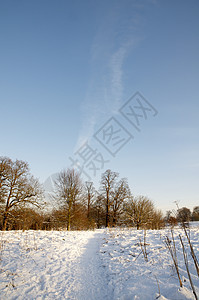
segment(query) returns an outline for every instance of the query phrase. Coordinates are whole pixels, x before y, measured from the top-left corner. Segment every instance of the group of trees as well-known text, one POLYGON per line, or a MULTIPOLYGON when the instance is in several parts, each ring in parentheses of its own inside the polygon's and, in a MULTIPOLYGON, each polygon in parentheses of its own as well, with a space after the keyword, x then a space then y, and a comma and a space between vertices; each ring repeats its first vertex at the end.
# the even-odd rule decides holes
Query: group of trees
POLYGON ((140 227, 148 228, 160 228, 163 224, 163 217, 160 211, 157 211, 154 206, 153 202, 146 197, 141 196, 134 198, 131 193, 127 180, 124 178, 120 179, 119 174, 108 169, 102 175, 99 191, 95 190, 92 182, 82 182, 79 173, 73 169, 68 169, 68 170, 60 172, 55 184, 55 192, 54 197, 55 201, 58 200, 59 205, 59 209, 53 212, 53 222, 55 227, 65 227, 69 230, 71 229, 99 228, 103 226, 108 227, 112 227, 120 225, 132 226, 136 226, 138 230, 140 227))
POLYGON ((13 161, 9 158, 5 157, 0 157, 0 204, 4 206, 3 210, 2 223, 2 228, 5 229, 7 228, 7 223, 9 218, 12 214, 11 212, 15 210, 15 208, 23 208, 26 204, 30 204, 34 206, 39 207, 42 196, 42 189, 37 179, 34 178, 30 173, 28 165, 26 162, 19 160, 13 161))
MULTIPOLYGON (((27 163, 19 160, 13 161, 9 158, 5 157, 0 157, 0 223, 1 229, 55 229, 66 228, 67 230, 74 229, 85 229, 105 227, 124 226, 134 226, 138 229, 143 228, 149 228, 156 229, 161 228, 164 224, 164 220, 161 211, 155 209, 153 202, 146 197, 142 196, 133 197, 126 178, 119 179, 119 174, 110 170, 106 170, 102 175, 99 191, 96 190, 92 182, 83 182, 79 173, 73 169, 63 170, 56 179, 54 192, 51 196, 56 208, 49 212, 45 208, 45 201, 44 192, 40 183, 30 173, 29 167, 27 163)), ((199 211, 195 208, 194 215, 197 219, 199 215, 199 211)))
POLYGON ((182 207, 182 208, 177 207, 177 211, 167 211, 166 215, 165 220, 172 225, 176 225, 178 222, 183 223, 188 223, 191 221, 199 221, 199 206, 194 206, 192 213, 190 209, 186 207, 182 207))

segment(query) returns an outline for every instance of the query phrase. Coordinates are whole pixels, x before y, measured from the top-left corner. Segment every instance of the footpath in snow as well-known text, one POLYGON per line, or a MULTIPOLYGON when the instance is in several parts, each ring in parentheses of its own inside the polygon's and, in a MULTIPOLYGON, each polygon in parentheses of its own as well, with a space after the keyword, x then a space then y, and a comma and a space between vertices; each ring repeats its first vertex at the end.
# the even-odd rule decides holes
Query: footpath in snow
MULTIPOLYGON (((199 294, 199 282, 185 237, 182 229, 177 228, 174 232, 180 275, 184 286, 179 289, 179 282, 168 250, 164 242, 166 235, 171 236, 168 229, 157 231, 147 231, 146 238, 147 262, 144 258, 139 242, 143 240, 143 231, 128 229, 100 230, 92 231, 74 231, 70 232, 62 231, 18 231, 0 232, 0 299, 34 299, 38 300, 49 299, 106 300, 152 300, 156 299, 165 300, 180 300, 195 299, 191 289, 185 266, 179 236, 180 232, 184 241, 188 257, 190 272, 197 294, 199 294)), ((190 235, 195 254, 199 259, 199 226, 191 229, 190 235)))
POLYGON ((102 265, 100 258, 100 248, 104 238, 105 232, 99 231, 74 232, 58 231, 51 231, 47 232, 43 231, 9 232, 1 232, 1 247, 0 278, 0 299, 90 299, 112 299, 111 294, 109 292, 105 269, 102 265))

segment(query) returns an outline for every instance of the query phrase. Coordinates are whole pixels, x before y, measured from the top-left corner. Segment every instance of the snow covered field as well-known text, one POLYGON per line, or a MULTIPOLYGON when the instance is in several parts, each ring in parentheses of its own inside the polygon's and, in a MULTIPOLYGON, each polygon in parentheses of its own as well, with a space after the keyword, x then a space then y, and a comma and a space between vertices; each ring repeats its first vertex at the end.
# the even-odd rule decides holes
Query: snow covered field
MULTIPOLYGON (((60 231, 18 231, 0 232, 0 299, 80 299, 85 300, 140 299, 148 300, 153 299, 170 299, 174 300, 195 299, 191 289, 184 262, 183 254, 178 236, 181 232, 186 246, 192 279, 197 293, 199 296, 199 282, 183 231, 176 228, 174 232, 180 273, 183 283, 183 288, 179 288, 179 282, 169 252, 164 243, 165 235, 171 236, 169 229, 157 231, 146 231, 146 246, 148 261, 145 261, 140 244, 140 239, 143 243, 143 232, 130 229, 102 229, 94 231, 76 231, 72 232, 60 231)), ((191 228, 191 238, 196 256, 199 260, 199 225, 191 228)))

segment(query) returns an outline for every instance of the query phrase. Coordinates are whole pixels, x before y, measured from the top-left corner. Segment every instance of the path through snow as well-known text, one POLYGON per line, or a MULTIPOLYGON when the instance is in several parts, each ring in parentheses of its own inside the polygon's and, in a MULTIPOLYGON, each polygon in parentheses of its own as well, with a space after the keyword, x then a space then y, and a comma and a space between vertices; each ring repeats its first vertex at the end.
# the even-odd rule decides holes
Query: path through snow
POLYGON ((100 260, 99 251, 105 235, 105 231, 100 231, 74 232, 57 231, 51 232, 34 231, 20 232, 2 232, 1 237, 2 253, 1 251, 2 260, 0 264, 1 271, 0 274, 0 299, 82 299, 104 300, 112 298, 108 290, 105 267, 104 269, 100 260))
POLYGON ((75 287, 74 285, 75 290, 70 292, 70 299, 74 299, 73 298, 75 294, 75 299, 88 300, 88 299, 97 300, 105 300, 112 299, 111 292, 109 291, 106 270, 105 266, 103 266, 99 255, 100 253, 100 248, 104 237, 104 233, 100 232, 95 232, 93 236, 89 240, 89 242, 85 245, 83 255, 77 260, 77 264, 75 268, 75 287))

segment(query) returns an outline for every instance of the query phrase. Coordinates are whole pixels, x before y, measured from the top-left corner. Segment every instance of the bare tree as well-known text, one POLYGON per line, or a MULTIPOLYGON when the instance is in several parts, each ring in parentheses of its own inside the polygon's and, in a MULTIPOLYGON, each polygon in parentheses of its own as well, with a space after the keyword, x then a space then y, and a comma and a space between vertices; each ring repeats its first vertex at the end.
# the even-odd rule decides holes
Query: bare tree
POLYGON ((174 211, 174 213, 170 210, 166 212, 165 221, 165 222, 171 226, 172 228, 178 224, 178 222, 176 218, 176 214, 174 211))
POLYGON ((165 226, 165 222, 162 211, 160 210, 154 209, 154 211, 152 217, 152 221, 150 225, 151 230, 152 229, 157 229, 155 230, 163 228, 165 226))
POLYGON ((197 206, 193 208, 193 210, 192 217, 193 221, 199 221, 199 206, 197 206))
POLYGON ((96 198, 93 204, 93 214, 94 218, 97 228, 101 228, 100 227, 105 225, 104 210, 104 197, 100 194, 96 194, 95 197, 96 198))
POLYGON ((123 205, 125 200, 129 198, 131 193, 130 194, 130 189, 128 185, 127 180, 124 178, 123 178, 117 183, 116 183, 115 187, 112 193, 112 199, 111 203, 113 218, 113 226, 115 226, 118 220, 118 216, 122 213, 123 209, 123 205))
POLYGON ((70 230, 71 224, 72 210, 72 208, 74 213, 76 203, 81 193, 82 189, 82 182, 79 173, 73 169, 67 169, 59 173, 58 178, 55 182, 56 190, 56 196, 62 205, 66 207, 67 211, 67 230, 70 230))
POLYGON ((0 157, 0 203, 5 206, 3 214, 3 230, 5 230, 7 226, 7 222, 9 217, 11 213, 12 208, 19 207, 23 205, 28 204, 33 205, 39 207, 40 201, 42 197, 43 193, 42 189, 37 179, 36 179, 30 174, 29 167, 27 163, 21 160, 12 161, 9 157, 0 157))
POLYGON ((102 193, 103 193, 105 198, 106 216, 106 222, 105 226, 108 227, 109 227, 110 223, 110 216, 111 198, 111 194, 113 191, 118 177, 118 173, 114 172, 109 169, 102 174, 101 183, 101 187, 102 193))
POLYGON ((154 206, 153 202, 146 197, 144 196, 138 196, 136 197, 132 197, 130 201, 127 204, 125 209, 127 214, 127 215, 133 224, 134 225, 138 228, 139 230, 141 226, 146 227, 152 222, 154 211, 154 206))
POLYGON ((86 196, 87 214, 87 229, 96 227, 95 226, 94 215, 94 206, 93 206, 95 198, 96 198, 96 191, 94 187, 93 182, 89 182, 87 181, 85 182, 86 196))
POLYGON ((182 223, 189 223, 191 217, 191 213, 190 209, 189 209, 185 207, 181 207, 183 208, 179 208, 177 211, 177 220, 182 223))
POLYGON ((86 181, 85 184, 87 195, 87 217, 89 220, 90 216, 90 210, 92 203, 92 202, 94 195, 94 191, 95 191, 94 189, 93 182, 90 182, 86 181))
POLYGON ((42 229, 44 220, 43 213, 42 215, 41 211, 26 207, 17 207, 12 209, 12 218, 10 218, 8 219, 7 228, 10 230, 25 230, 34 229, 32 230, 42 229))

